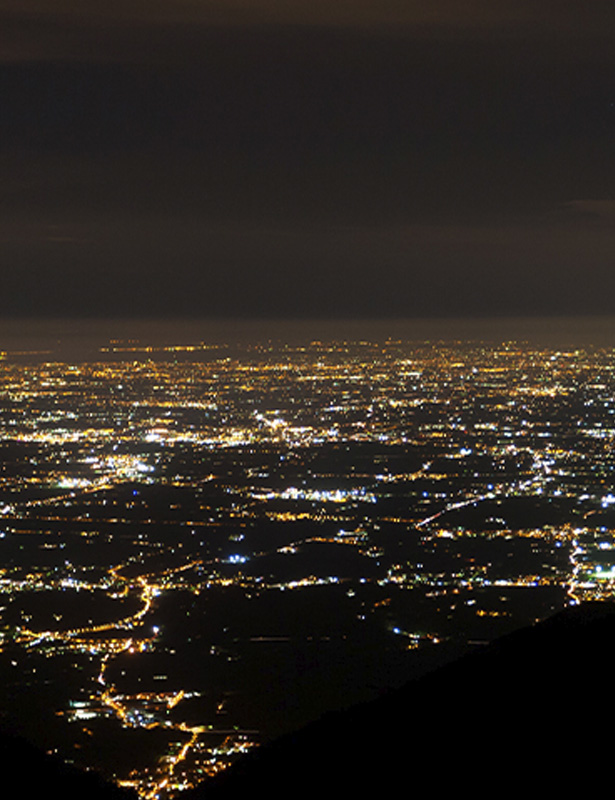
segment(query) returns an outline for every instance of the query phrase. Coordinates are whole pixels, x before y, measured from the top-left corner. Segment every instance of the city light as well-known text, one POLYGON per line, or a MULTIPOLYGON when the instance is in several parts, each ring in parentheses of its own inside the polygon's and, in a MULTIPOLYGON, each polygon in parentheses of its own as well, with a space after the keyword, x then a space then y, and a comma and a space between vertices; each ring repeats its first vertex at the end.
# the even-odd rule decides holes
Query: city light
MULTIPOLYGON (((111 757, 101 768, 118 784, 134 788, 142 798, 171 798, 227 766, 284 724, 285 693, 301 683, 306 707, 295 697, 299 723, 327 709, 319 706, 324 671, 351 658, 354 670, 369 669, 355 659, 368 642, 403 670, 419 650, 448 647, 455 654, 580 601, 612 599, 615 588, 615 351, 603 349, 559 351, 522 345, 315 342, 298 347, 252 344, 232 356, 206 344, 157 346, 116 342, 81 364, 6 356, 0 363, 3 387, 0 606, 0 671, 7 705, 59 685, 51 722, 37 721, 37 731, 50 733, 63 723, 63 757, 89 768, 96 736, 131 742, 140 755, 131 768, 111 757)), ((340 704, 358 701, 378 677, 373 672, 341 691, 340 704)))

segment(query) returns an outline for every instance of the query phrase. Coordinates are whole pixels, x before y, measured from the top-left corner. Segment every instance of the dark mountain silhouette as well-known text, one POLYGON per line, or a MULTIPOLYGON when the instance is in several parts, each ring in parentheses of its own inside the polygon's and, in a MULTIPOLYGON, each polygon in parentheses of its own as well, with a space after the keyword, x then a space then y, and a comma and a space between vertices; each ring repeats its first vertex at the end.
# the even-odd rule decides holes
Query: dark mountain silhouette
POLYGON ((372 702, 346 711, 329 714, 298 732, 263 746, 216 778, 181 796, 185 800, 213 800, 246 796, 280 798, 290 795, 336 797, 361 797, 430 791, 438 795, 462 789, 485 796, 507 795, 513 792, 585 793, 610 783, 609 768, 612 746, 610 730, 611 692, 615 662, 615 605, 593 604, 567 610, 529 629, 523 629, 372 702))
POLYGON ((135 794, 106 782, 97 774, 80 770, 66 763, 56 756, 45 753, 20 737, 7 733, 0 733, 0 765, 3 785, 0 795, 7 800, 34 800, 40 798, 53 798, 59 800, 137 800, 135 794))

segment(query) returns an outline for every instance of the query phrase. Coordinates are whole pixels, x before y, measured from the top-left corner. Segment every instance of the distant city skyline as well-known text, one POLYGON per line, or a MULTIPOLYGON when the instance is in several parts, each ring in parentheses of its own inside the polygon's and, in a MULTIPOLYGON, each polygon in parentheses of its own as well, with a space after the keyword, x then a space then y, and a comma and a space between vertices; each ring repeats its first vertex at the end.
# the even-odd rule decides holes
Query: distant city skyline
POLYGON ((615 31, 610 2, 526 3, 439 0, 409 4, 364 0, 358 3, 164 2, 153 9, 134 2, 77 4, 67 0, 0 0, 0 208, 1 316, 301 318, 484 317, 610 313, 615 283, 614 99, 615 31))
POLYGON ((8 360, 25 357, 37 361, 60 359, 81 361, 99 357, 110 358, 130 347, 154 348, 153 352, 158 358, 175 346, 225 348, 232 352, 247 345, 304 346, 317 341, 356 343, 369 340, 375 342, 424 343, 481 342, 490 346, 505 343, 526 344, 540 348, 582 349, 615 347, 615 316, 589 316, 495 317, 473 318, 455 317, 322 319, 210 318, 102 318, 8 317, 0 318, 0 357, 8 360))

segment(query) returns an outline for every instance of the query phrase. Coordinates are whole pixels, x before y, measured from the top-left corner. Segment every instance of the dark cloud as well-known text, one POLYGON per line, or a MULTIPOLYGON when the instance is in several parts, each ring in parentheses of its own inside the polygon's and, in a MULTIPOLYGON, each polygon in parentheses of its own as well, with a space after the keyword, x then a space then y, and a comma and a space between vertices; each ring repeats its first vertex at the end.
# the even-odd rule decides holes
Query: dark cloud
POLYGON ((221 36, 224 29, 271 30, 290 27, 356 31, 368 36, 374 33, 415 38, 508 38, 541 41, 548 45, 557 40, 581 42, 590 40, 594 47, 607 48, 615 35, 614 14, 611 0, 543 0, 539 3, 529 0, 422 0, 410 3, 404 0, 301 0, 186 0, 153 3, 149 2, 91 0, 86 3, 69 0, 1 0, 0 5, 0 61, 60 59, 158 63, 190 60, 207 42, 206 31, 221 36))
POLYGON ((565 203, 562 209, 562 215, 569 219, 572 218, 611 225, 615 222, 615 200, 606 200, 584 199, 582 200, 576 200, 565 203))
POLYGON ((27 18, 57 19, 66 23, 72 20, 91 26, 107 23, 122 24, 157 24, 167 26, 174 23, 243 25, 263 22, 293 24, 339 25, 354 27, 363 25, 450 26, 467 28, 509 28, 541 24, 547 25, 551 31, 581 30, 604 33, 604 26, 613 19, 612 4, 607 0, 544 0, 539 3, 529 0, 375 0, 287 0, 283 3, 273 0, 170 0, 154 3, 143 0, 91 0, 86 4, 77 0, 1 0, 0 13, 18 15, 27 18))
POLYGON ((0 231, 4 259, 2 315, 31 315, 33 308, 55 315, 220 316, 308 317, 405 316, 491 316, 530 313, 610 313, 615 282, 612 257, 615 233, 606 227, 597 233, 590 225, 506 223, 450 225, 418 224, 402 227, 290 225, 213 224, 205 218, 146 216, 128 219, 118 216, 101 220, 29 224, 26 238, 20 220, 0 231))
POLYGON ((3 313, 323 315, 368 315, 512 313, 603 309, 611 292, 614 111, 612 85, 615 51, 608 41, 610 4, 565 2, 284 2, 73 3, 0 0, 0 198, 3 313))

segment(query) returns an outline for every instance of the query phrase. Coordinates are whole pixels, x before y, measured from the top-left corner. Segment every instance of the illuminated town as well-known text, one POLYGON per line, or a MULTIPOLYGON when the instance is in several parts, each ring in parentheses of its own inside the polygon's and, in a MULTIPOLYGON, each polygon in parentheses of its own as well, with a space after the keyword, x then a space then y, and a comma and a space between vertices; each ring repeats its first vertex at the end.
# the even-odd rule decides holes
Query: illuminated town
POLYGON ((252 747, 334 709, 367 699, 402 683, 422 664, 437 663, 584 600, 612 598, 615 584, 615 349, 557 350, 515 343, 418 343, 390 341, 228 346, 203 344, 155 346, 135 341, 111 341, 86 360, 65 360, 59 354, 5 353, 1 361, 2 493, 0 497, 0 708, 12 725, 50 751, 133 789, 141 798, 166 800, 225 768, 252 747))

